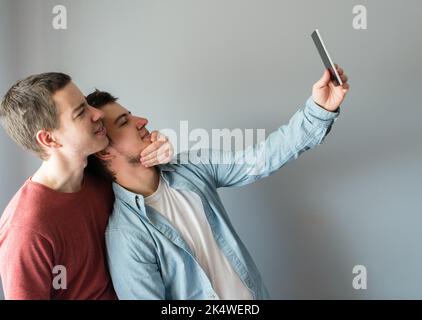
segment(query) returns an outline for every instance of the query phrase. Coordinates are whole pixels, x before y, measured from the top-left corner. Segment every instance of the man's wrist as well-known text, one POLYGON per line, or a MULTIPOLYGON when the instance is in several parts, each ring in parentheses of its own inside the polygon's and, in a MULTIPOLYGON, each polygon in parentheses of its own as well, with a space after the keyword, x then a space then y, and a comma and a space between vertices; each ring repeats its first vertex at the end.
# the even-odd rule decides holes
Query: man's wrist
POLYGON ((307 108, 309 114, 315 118, 324 122, 328 121, 329 122, 336 119, 339 116, 340 112, 340 107, 335 111, 330 111, 324 108, 318 104, 314 101, 312 96, 307 100, 306 105, 306 110, 307 108))
POLYGON ((327 109, 323 106, 318 103, 314 100, 313 100, 316 105, 321 108, 329 112, 331 112, 335 113, 339 110, 340 106, 338 106, 335 110, 331 110, 327 109))

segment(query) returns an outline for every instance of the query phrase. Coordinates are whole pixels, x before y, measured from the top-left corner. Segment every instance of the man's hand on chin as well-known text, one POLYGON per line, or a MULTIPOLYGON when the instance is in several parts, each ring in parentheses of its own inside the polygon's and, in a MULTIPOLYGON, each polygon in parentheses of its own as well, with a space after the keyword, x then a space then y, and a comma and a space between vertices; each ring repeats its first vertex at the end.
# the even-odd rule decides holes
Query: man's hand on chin
POLYGON ((151 144, 142 151, 140 159, 141 163, 144 167, 150 167, 170 162, 174 154, 174 150, 172 145, 166 136, 162 134, 157 131, 153 131, 151 134, 151 144))
POLYGON ((322 77, 319 81, 314 84, 312 91, 312 95, 314 102, 326 110, 332 112, 336 112, 339 107, 344 100, 347 93, 350 87, 348 83, 348 78, 344 72, 345 71, 336 64, 335 66, 342 81, 344 85, 336 87, 331 79, 330 71, 326 69, 322 77))

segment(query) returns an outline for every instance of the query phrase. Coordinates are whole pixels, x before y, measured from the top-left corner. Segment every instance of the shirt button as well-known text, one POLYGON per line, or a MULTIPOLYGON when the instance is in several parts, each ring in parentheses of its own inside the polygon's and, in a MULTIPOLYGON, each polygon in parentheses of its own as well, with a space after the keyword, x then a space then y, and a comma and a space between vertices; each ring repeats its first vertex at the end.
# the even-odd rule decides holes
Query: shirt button
POLYGON ((216 297, 216 295, 212 293, 210 296, 210 299, 215 299, 216 297))
POLYGON ((135 198, 136 205, 139 210, 140 208, 139 202, 139 198, 137 195, 135 198))

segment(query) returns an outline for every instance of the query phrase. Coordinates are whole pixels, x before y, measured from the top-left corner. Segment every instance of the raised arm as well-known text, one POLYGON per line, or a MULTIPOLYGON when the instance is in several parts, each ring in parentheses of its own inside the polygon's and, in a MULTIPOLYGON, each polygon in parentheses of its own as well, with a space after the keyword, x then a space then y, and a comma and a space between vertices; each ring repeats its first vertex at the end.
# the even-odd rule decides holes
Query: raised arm
MULTIPOLYGON (((241 186, 255 181, 261 178, 268 176, 290 161, 297 158, 305 151, 313 148, 323 142, 326 136, 330 131, 333 124, 340 114, 340 105, 343 101, 349 88, 347 77, 342 69, 337 66, 339 74, 344 82, 343 86, 335 87, 330 78, 330 74, 327 69, 321 79, 314 84, 311 97, 307 101, 304 108, 297 111, 286 125, 282 126, 274 132, 262 143, 237 152, 229 152, 217 150, 199 150, 189 153, 189 162, 197 164, 197 168, 205 170, 208 177, 214 181, 216 187, 241 186)), ((186 155, 179 155, 178 161, 186 160, 186 155)))

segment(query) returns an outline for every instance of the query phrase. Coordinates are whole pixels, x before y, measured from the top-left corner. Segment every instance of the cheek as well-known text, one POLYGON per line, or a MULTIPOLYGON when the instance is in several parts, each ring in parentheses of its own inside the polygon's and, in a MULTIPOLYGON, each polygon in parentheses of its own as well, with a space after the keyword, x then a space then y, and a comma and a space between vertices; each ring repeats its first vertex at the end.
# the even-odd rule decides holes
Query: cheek
POLYGON ((68 126, 62 131, 61 136, 61 140, 66 143, 72 145, 76 145, 80 144, 87 139, 87 135, 86 132, 87 130, 79 126, 68 126))
POLYGON ((150 145, 153 143, 149 140, 147 141, 145 140, 141 140, 142 151, 150 145))
POLYGON ((136 133, 130 132, 115 132, 114 134, 110 132, 110 137, 113 142, 113 144, 116 148, 119 151, 125 154, 129 154, 136 153, 140 152, 145 147, 144 143, 136 133))
POLYGON ((84 116, 86 117, 81 121, 72 127, 69 131, 70 133, 71 131, 74 136, 86 137, 85 138, 90 136, 94 138, 94 128, 91 122, 88 117, 84 116))

